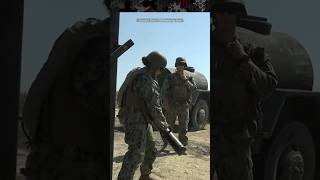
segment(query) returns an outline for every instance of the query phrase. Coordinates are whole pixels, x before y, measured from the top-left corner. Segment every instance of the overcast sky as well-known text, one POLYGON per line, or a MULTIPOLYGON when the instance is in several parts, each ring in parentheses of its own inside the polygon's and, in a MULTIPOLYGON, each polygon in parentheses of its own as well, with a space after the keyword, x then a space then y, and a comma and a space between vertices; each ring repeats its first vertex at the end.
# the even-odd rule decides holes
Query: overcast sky
MULTIPOLYGON (((107 15, 105 10, 102 4, 102 0, 58 0, 53 1, 45 0, 39 1, 33 0, 25 0, 24 21, 23 46, 22 59, 22 67, 21 90, 28 90, 31 83, 47 58, 49 52, 56 38, 68 27, 69 27, 77 21, 90 17, 94 17, 102 19, 107 15)), ((300 1, 302 0, 284 0, 278 1, 274 0, 262 1, 247 0, 246 3, 249 14, 267 17, 269 21, 273 24, 273 30, 285 32, 296 38, 306 48, 310 55, 314 65, 315 81, 314 89, 320 91, 320 73, 320 65, 319 61, 320 57, 320 50, 318 49, 320 41, 320 26, 318 18, 320 15, 319 6, 320 8, 320 1, 316 0, 300 1)))

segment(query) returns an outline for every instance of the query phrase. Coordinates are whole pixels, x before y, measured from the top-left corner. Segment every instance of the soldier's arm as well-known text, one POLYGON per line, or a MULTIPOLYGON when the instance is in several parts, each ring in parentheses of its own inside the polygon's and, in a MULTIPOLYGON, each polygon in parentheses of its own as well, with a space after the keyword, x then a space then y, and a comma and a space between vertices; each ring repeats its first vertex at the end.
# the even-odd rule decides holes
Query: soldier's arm
POLYGON ((196 90, 197 87, 195 82, 193 78, 194 77, 188 77, 185 81, 186 86, 189 90, 193 91, 196 90))
POLYGON ((157 127, 163 128, 167 125, 165 117, 162 111, 162 109, 160 103, 160 95, 159 91, 148 77, 147 77, 143 75, 139 77, 138 77, 133 87, 138 96, 141 97, 146 106, 147 110, 151 116, 152 118, 153 124, 154 122, 157 127))
POLYGON ((167 100, 168 99, 168 95, 169 85, 168 78, 166 78, 163 83, 162 87, 161 88, 160 95, 161 99, 163 99, 167 100))
POLYGON ((278 83, 278 78, 271 63, 270 62, 270 57, 265 53, 263 48, 254 48, 250 57, 248 61, 242 62, 240 65, 240 71, 242 71, 245 75, 251 88, 261 97, 265 97, 269 95, 276 87, 278 83))
POLYGON ((160 93, 161 103, 162 108, 166 109, 166 111, 169 107, 169 81, 167 77, 164 81, 162 86, 161 89, 160 93))

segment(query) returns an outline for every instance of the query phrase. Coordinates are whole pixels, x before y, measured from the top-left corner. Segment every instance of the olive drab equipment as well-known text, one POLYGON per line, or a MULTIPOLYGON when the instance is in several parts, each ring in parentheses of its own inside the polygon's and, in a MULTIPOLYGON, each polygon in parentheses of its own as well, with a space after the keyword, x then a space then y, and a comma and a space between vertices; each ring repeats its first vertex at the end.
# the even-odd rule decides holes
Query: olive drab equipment
POLYGON ((151 69, 161 69, 165 68, 167 64, 167 60, 162 54, 157 51, 152 51, 154 52, 149 53, 147 56, 142 58, 142 61, 145 63, 147 63, 147 67, 149 67, 151 69))
POLYGON ((134 45, 134 43, 130 38, 126 43, 118 47, 115 51, 110 54, 112 60, 113 60, 119 57, 130 48, 134 45))
POLYGON ((147 107, 146 103, 143 103, 144 108, 142 108, 142 113, 143 111, 144 116, 146 116, 146 119, 150 121, 149 123, 153 125, 159 130, 161 137, 162 138, 164 142, 168 142, 172 147, 177 154, 180 155, 186 155, 186 148, 175 136, 170 128, 162 129, 157 127, 155 123, 153 123, 152 118, 152 116, 146 111, 147 107))
POLYGON ((132 82, 138 75, 143 73, 147 71, 147 70, 144 66, 144 68, 137 67, 129 72, 126 77, 117 94, 117 104, 120 109, 119 112, 119 116, 124 109, 122 108, 125 108, 125 100, 126 92, 128 88, 132 82))

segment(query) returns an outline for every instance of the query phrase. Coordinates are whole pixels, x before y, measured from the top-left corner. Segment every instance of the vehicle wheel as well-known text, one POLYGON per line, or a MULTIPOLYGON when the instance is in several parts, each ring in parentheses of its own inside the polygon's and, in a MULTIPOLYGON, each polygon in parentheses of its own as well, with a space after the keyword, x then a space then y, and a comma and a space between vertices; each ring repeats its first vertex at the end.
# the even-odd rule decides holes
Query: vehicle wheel
POLYGON ((195 130, 199 130, 204 129, 208 121, 209 113, 209 107, 206 101, 204 100, 199 100, 196 104, 192 110, 190 119, 192 124, 192 128, 195 130))
POLYGON ((309 131, 307 127, 303 124, 299 122, 292 122, 280 130, 271 146, 266 159, 266 163, 264 177, 265 180, 313 180, 315 171, 315 145, 312 136, 309 131))

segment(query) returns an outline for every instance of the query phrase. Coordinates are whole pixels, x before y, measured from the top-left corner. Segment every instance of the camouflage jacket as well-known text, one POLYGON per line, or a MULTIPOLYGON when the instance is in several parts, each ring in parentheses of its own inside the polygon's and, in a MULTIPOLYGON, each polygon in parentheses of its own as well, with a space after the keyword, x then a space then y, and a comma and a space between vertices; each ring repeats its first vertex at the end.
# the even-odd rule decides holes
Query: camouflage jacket
POLYGON ((214 108, 213 117, 215 122, 222 123, 239 123, 231 119, 245 119, 254 120, 261 128, 262 113, 261 104, 262 100, 270 95, 276 87, 278 82, 278 78, 274 70, 269 57, 264 51, 264 48, 255 46, 254 44, 240 41, 236 35, 235 38, 239 40, 249 57, 249 62, 244 62, 239 64, 227 51, 225 44, 221 43, 215 38, 213 40, 211 57, 213 64, 213 88, 214 98, 213 104, 214 108))
POLYGON ((160 104, 160 95, 158 82, 149 74, 146 72, 137 75, 131 83, 127 88, 125 96, 123 100, 124 105, 122 107, 121 111, 121 115, 124 121, 125 128, 145 128, 148 123, 152 121, 157 127, 161 127, 166 121, 160 104), (150 115, 152 119, 145 119, 149 117, 143 113, 142 107, 150 115))
POLYGON ((106 83, 107 79, 106 72, 108 59, 107 52, 109 43, 109 19, 102 21, 93 18, 78 22, 71 27, 65 30, 55 42, 53 47, 46 62, 31 85, 24 107, 23 120, 32 139, 50 139, 51 142, 57 144, 68 144, 72 143, 85 147, 94 147, 105 134, 106 121, 105 114, 105 99, 107 95, 107 88, 106 83), (72 128, 72 133, 69 132, 72 128))
POLYGON ((196 84, 193 78, 194 77, 188 76, 186 80, 183 80, 180 76, 180 75, 175 72, 175 73, 170 74, 165 80, 161 89, 161 96, 164 101, 169 101, 168 103, 173 104, 171 105, 178 104, 190 104, 192 99, 192 93, 197 89, 196 84))

